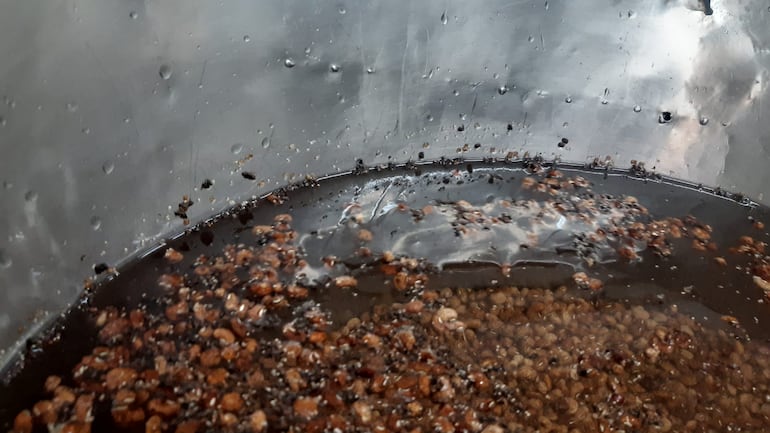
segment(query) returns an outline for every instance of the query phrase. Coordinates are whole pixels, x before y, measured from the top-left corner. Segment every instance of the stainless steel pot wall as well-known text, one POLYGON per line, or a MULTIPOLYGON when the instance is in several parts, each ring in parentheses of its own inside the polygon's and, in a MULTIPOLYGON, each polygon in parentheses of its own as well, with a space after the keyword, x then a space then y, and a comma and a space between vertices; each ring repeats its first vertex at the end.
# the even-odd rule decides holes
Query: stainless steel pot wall
POLYGON ((639 159, 658 172, 739 191, 767 203, 770 190, 770 123, 767 118, 770 53, 770 6, 766 0, 534 1, 253 1, 67 0, 56 2, 7 1, 0 4, 0 182, 0 346, 7 347, 75 298, 95 262, 113 264, 183 228, 173 212, 185 194, 195 201, 189 216, 196 221, 242 200, 310 174, 320 175, 352 168, 358 158, 370 164, 447 156, 500 157, 515 151, 571 161, 611 160, 618 167, 639 159), (240 170, 254 172, 256 181, 243 178, 240 170), (208 190, 199 187, 207 178, 215 184, 208 190))

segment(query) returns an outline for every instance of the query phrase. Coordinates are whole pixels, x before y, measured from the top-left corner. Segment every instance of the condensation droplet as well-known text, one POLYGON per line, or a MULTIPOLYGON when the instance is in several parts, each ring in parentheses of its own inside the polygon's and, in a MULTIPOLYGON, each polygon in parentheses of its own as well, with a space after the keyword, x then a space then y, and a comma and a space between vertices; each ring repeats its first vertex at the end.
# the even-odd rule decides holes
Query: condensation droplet
POLYGON ((572 103, 573 99, 571 97, 567 96, 565 99, 565 103, 569 103, 568 104, 572 103))
POLYGON ((507 93, 509 89, 507 86, 500 86, 498 89, 498 94, 503 95, 507 93))
POLYGON ((457 90, 453 90, 453 95, 455 96, 459 96, 460 92, 457 90))
POLYGON ((78 104, 74 102, 68 102, 67 104, 66 102, 66 107, 67 111, 72 112, 77 112, 79 108, 78 104))
POLYGON ((115 167, 113 162, 111 161, 105 161, 102 166, 102 170, 105 174, 109 175, 113 172, 115 167))
POLYGON ((231 146, 231 150, 230 148, 232 154, 238 154, 242 152, 243 148, 243 144, 241 143, 236 143, 231 146))
POLYGON ((0 269, 8 269, 12 264, 12 260, 10 256, 5 252, 5 250, 0 249, 0 269))
POLYGON ((129 13, 129 17, 132 19, 137 19, 138 17, 138 13, 134 11, 132 11, 129 13))
POLYGON ((344 7, 340 7, 338 10, 339 14, 343 15, 346 14, 347 11, 346 10, 344 7))
POLYGON ((296 65, 293 59, 289 58, 286 58, 284 61, 284 66, 288 68, 292 68, 296 65))
POLYGON ((334 73, 341 71, 340 70, 340 66, 336 64, 332 63, 331 65, 330 63, 330 71, 334 73))
POLYGON ((636 104, 633 108, 633 111, 637 113, 641 112, 642 110, 641 106, 637 105, 636 104))
POLYGON ((445 25, 448 23, 448 19, 446 11, 444 11, 441 16, 440 19, 442 24, 445 25))
POLYGON ((92 229, 96 231, 100 229, 102 224, 102 219, 97 216, 92 216, 90 220, 90 224, 92 229))
POLYGON ((244 35, 243 37, 243 41, 247 43, 251 41, 251 39, 249 35, 244 35))
POLYGON ((261 142, 261 145, 263 149, 265 149, 269 148, 271 142, 269 137, 264 137, 261 142))
POLYGON ((170 66, 165 64, 164 64, 160 66, 159 70, 159 74, 161 78, 165 80, 169 80, 170 79, 172 75, 172 71, 170 66))
POLYGON ((699 121, 700 125, 704 126, 708 124, 709 123, 709 119, 706 117, 701 117, 699 121))
POLYGON ((369 74, 373 74, 375 71, 376 70, 372 67, 368 67, 366 70, 367 73, 369 74))
POLYGON ((30 190, 26 192, 24 196, 25 201, 30 202, 34 201, 37 199, 38 195, 35 191, 31 190, 30 190))
POLYGON ((86 135, 89 135, 91 132, 90 128, 86 127, 82 129, 81 132, 86 135))
POLYGON ((287 148, 291 151, 297 150, 296 149, 296 145, 293 143, 289 143, 287 146, 287 148))
POLYGON ((528 38, 528 42, 532 43, 532 41, 533 43, 535 39, 534 36, 530 35, 528 38))

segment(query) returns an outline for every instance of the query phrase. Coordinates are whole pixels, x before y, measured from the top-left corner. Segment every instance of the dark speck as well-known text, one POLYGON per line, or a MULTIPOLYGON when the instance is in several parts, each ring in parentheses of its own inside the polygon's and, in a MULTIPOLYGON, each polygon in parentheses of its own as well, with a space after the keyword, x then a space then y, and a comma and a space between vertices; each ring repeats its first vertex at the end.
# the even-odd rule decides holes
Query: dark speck
POLYGON ((201 241, 204 245, 208 246, 212 244, 214 239, 214 234, 212 231, 208 230, 204 230, 200 233, 200 237, 201 241))
POLYGON ((513 125, 510 123, 508 123, 507 126, 507 131, 512 131, 513 129, 513 125))
POLYGON ((423 153, 422 151, 418 153, 418 159, 424 159, 425 155, 424 156, 424 151, 423 153))
POLYGON ((100 263, 95 265, 94 266, 94 271, 97 275, 101 274, 105 272, 109 269, 109 266, 105 263, 100 263))
POLYGON ((457 127, 457 131, 459 132, 463 132, 465 130, 465 126, 464 125, 460 125, 457 127))
POLYGON ((209 179, 205 179, 201 185, 201 188, 204 189, 208 189, 212 187, 213 185, 213 181, 209 179))
POLYGON ((254 173, 246 171, 242 171, 244 172, 241 172, 242 177, 249 180, 256 180, 256 176, 254 173))
POLYGON ((481 143, 478 143, 474 144, 474 149, 478 149, 482 146, 481 143))
POLYGON ((662 123, 667 123, 671 122, 672 118, 673 117, 671 112, 665 111, 660 114, 659 119, 659 123, 664 124, 662 123))
POLYGON ((466 168, 468 173, 470 174, 473 173, 473 168, 472 164, 467 164, 466 168))

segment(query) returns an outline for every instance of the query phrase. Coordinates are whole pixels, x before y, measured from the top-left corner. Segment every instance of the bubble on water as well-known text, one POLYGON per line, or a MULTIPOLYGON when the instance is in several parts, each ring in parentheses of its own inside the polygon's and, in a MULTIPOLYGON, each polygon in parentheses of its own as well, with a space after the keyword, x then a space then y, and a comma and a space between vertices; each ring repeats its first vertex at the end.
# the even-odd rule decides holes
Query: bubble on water
POLYGON ((1 249, 0 250, 0 269, 8 269, 12 264, 12 260, 11 258, 5 250, 1 249))
POLYGON ((337 64, 334 63, 330 64, 330 71, 334 73, 339 72, 340 70, 340 66, 337 64))
POLYGON ((170 66, 166 64, 162 64, 159 69, 159 73, 160 77, 164 80, 168 80, 171 78, 172 74, 172 70, 170 66))
POLYGON ((102 224, 102 219, 97 216, 92 216, 90 219, 90 223, 91 227, 94 231, 98 231, 101 228, 102 224))
POLYGON ((247 43, 251 41, 251 39, 249 35, 244 35, 243 37, 243 41, 247 43))
POLYGON ((30 202, 32 202, 36 200, 38 196, 37 192, 33 190, 30 190, 26 192, 24 196, 25 201, 30 202))
POLYGON ((66 104, 66 108, 68 112, 72 112, 73 113, 78 111, 79 107, 77 103, 73 102, 67 102, 66 104))
POLYGON ((270 147, 271 142, 270 137, 264 137, 261 142, 261 145, 263 149, 266 149, 270 147))
POLYGON ((565 99, 565 103, 568 103, 569 104, 573 102, 573 99, 569 96, 568 95, 565 99))
POLYGON ((443 25, 446 25, 448 22, 447 12, 445 11, 441 14, 440 20, 443 25))
POLYGON ((129 17, 132 19, 137 19, 138 17, 138 13, 134 11, 132 11, 129 13, 129 17))
POLYGON ((340 7, 338 10, 339 14, 343 15, 346 14, 347 11, 346 10, 344 7, 340 7))
POLYGON ((368 74, 372 74, 375 73, 375 68, 373 67, 368 67, 366 70, 366 71, 368 74))
POLYGON ((230 148, 232 154, 238 154, 242 152, 243 148, 243 144, 241 143, 236 143, 231 146, 231 150, 230 148))
POLYGON ((509 90, 510 89, 506 86, 500 86, 498 89, 498 94, 501 95, 505 95, 509 90))
POLYGON ((296 64, 293 59, 289 58, 286 58, 284 61, 284 66, 288 68, 293 68, 296 64))
POLYGON ((705 126, 709 123, 709 119, 707 117, 703 116, 699 118, 699 121, 700 125, 705 126))
POLYGON ((642 110, 641 106, 637 105, 636 104, 633 108, 633 111, 637 113, 641 112, 642 110))
POLYGON ((109 175, 113 172, 115 167, 113 162, 108 160, 104 162, 102 166, 102 170, 105 174, 109 175))

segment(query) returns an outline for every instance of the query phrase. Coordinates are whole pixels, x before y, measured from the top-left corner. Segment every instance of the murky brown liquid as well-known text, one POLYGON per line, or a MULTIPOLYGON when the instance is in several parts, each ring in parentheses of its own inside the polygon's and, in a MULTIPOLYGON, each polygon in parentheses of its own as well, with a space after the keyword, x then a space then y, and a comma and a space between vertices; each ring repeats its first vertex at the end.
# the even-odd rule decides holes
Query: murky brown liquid
MULTIPOLYGON (((530 173, 518 167, 477 164, 471 165, 410 167, 325 179, 317 186, 279 192, 249 208, 234 211, 175 239, 124 268, 88 294, 51 330, 30 343, 16 364, 7 367, 0 395, 0 419, 8 430, 17 414, 40 400, 53 401, 56 390, 43 391, 47 376, 57 375, 68 389, 84 388, 96 398, 88 422, 92 431, 142 430, 176 431, 182 419, 201 421, 191 431, 258 431, 263 414, 266 431, 285 431, 298 426, 321 432, 334 426, 333 412, 348 413, 347 427, 410 431, 414 428, 494 432, 518 422, 522 428, 535 425, 520 402, 508 418, 472 399, 449 411, 441 394, 443 376, 467 381, 469 372, 456 370, 456 362, 474 363, 485 380, 506 385, 543 378, 551 370, 541 365, 520 379, 513 370, 489 371, 482 364, 500 355, 490 344, 510 343, 511 355, 528 356, 530 348, 520 341, 503 341, 485 326, 493 309, 487 298, 509 303, 516 327, 551 320, 548 311, 592 308, 595 325, 550 333, 561 342, 551 349, 565 346, 569 332, 598 332, 612 328, 603 310, 636 324, 655 319, 656 325, 627 331, 630 336, 650 344, 659 326, 657 350, 668 344, 687 351, 720 350, 711 362, 731 363, 732 341, 739 341, 761 360, 770 329, 764 325, 770 310, 753 277, 763 276, 766 209, 678 185, 627 178, 619 173, 594 173, 567 167, 530 173), (366 396, 343 398, 344 409, 335 408, 324 393, 335 370, 305 361, 303 387, 293 388, 284 374, 292 365, 286 364, 284 341, 336 351, 372 333, 412 360, 393 357, 394 366, 363 373, 366 396), (202 368, 202 379, 226 369, 229 379, 195 403, 185 402, 172 414, 163 414, 133 400, 115 401, 124 383, 105 388, 106 373, 124 364, 136 372, 158 370, 156 355, 170 365, 185 363, 202 368), (420 346, 446 364, 444 374, 433 373, 427 395, 402 399, 372 398, 375 376, 420 362, 420 346), (202 367, 186 354, 196 344, 202 349, 237 344, 235 361, 202 367), (127 348, 129 355, 103 371, 82 361, 85 355, 97 356, 93 347, 127 348), (559 299, 537 316, 516 310, 517 298, 527 306, 539 300, 508 287, 537 288, 536 295, 559 299), (162 348, 148 349, 148 331, 166 323, 174 329, 156 340, 174 341, 173 356, 162 348), (457 329, 445 329, 434 321, 444 307, 459 312, 457 329), (278 380, 266 382, 281 395, 259 390, 267 384, 249 381, 249 364, 278 380), (239 409, 222 408, 228 388, 244 398, 239 409), (417 343, 404 352, 398 331, 408 325, 417 343), (695 329, 685 343, 668 341, 683 326, 695 329), (417 300, 424 305, 414 317, 403 316, 401 307, 417 300), (408 403, 422 399, 423 410, 410 414, 408 403), (245 356, 246 340, 253 340, 259 348, 245 356), (402 419, 419 419, 393 426, 392 412, 402 419), (140 311, 144 320, 132 322, 131 311, 140 311), (464 352, 483 353, 484 357, 464 359, 464 352), (196 304, 214 312, 210 321, 196 304), (279 403, 265 406, 267 394, 279 403), (696 335, 705 345, 691 346, 696 335), (177 314, 168 310, 184 301, 177 314), (121 319, 113 332, 104 330, 121 319), (575 274, 586 273, 585 284, 575 274), (161 276, 178 275, 178 282, 161 276), (256 287, 269 279, 270 287, 256 287), (142 415, 129 413, 141 407, 142 415)), ((681 414, 641 415, 642 405, 624 422, 626 395, 609 413, 606 427, 619 428, 626 422, 628 431, 656 431, 681 414)), ((748 419, 743 432, 762 425, 764 400, 741 399, 741 384, 731 383, 737 404, 719 411, 748 419), (757 411, 743 413, 734 408, 742 404, 757 411)), ((589 418, 597 402, 584 391, 584 397, 561 395, 566 408, 589 418)), ((657 362, 642 343, 627 342, 622 362, 657 362)), ((159 379, 165 400, 190 392, 198 379, 192 374, 189 389, 182 389, 169 378, 159 379)), ((56 409, 56 423, 75 422, 75 401, 56 409)), ((496 396, 487 388, 478 399, 511 399, 510 391, 496 396)), ((690 431, 711 431, 712 425, 703 419, 690 431)), ((560 367, 573 369, 582 360, 565 358, 560 367)), ((681 410, 692 418, 709 416, 688 407, 681 410)), ((603 365, 591 367, 611 376, 614 367, 603 365)), ((548 423, 570 424, 561 414, 548 423)), ((32 409, 35 429, 45 428, 32 409)), ((698 370, 688 364, 682 374, 698 370)), ((769 382, 759 375, 756 386, 769 382)), ((650 379, 657 373, 642 369, 650 379)), ((595 392, 608 392, 601 383, 595 392)))

